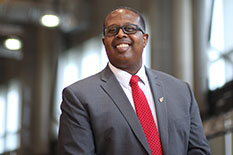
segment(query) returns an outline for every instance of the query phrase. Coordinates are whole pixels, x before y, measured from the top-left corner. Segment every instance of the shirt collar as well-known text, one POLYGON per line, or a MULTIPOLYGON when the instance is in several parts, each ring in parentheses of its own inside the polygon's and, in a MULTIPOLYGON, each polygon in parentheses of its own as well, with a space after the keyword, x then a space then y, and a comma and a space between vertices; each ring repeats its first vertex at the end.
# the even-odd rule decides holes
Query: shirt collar
MULTIPOLYGON (((129 73, 114 66, 109 62, 108 64, 111 70, 116 77, 120 84, 121 84, 125 87, 128 87, 129 85, 130 80, 132 75, 129 73)), ((142 65, 142 66, 136 74, 136 75, 140 77, 140 80, 144 85, 146 80, 147 79, 144 65, 142 65)))

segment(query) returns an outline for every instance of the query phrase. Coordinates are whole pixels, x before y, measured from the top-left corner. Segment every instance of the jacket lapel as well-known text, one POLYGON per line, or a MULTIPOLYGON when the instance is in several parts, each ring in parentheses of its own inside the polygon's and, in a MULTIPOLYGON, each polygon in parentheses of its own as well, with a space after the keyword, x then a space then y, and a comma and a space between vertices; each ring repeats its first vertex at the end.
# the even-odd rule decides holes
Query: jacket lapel
POLYGON ((168 139, 168 123, 167 112, 166 101, 166 97, 164 91, 163 84, 159 79, 155 72, 154 72, 151 70, 146 68, 146 71, 151 88, 154 99, 156 109, 158 125, 159 127, 159 132, 162 145, 163 153, 165 155, 167 151, 168 139))
POLYGON ((109 96, 113 101, 113 102, 118 108, 119 109, 131 128, 134 133, 138 139, 144 147, 148 153, 149 154, 151 154, 150 150, 149 145, 147 142, 142 128, 136 114, 123 90, 122 89, 116 78, 109 68, 108 65, 102 73, 101 81, 102 79, 103 83, 100 85, 109 96))

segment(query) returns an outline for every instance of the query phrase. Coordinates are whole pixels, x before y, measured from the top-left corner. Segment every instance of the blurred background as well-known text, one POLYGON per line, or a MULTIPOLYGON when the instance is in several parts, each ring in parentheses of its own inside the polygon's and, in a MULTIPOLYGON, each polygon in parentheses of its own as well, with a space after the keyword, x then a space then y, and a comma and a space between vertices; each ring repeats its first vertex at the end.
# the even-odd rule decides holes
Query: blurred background
POLYGON ((149 43, 144 52, 144 62, 148 67, 168 73, 189 83, 193 89, 200 108, 204 129, 213 153, 217 155, 232 155, 233 107, 233 6, 233 0, 114 0, 0 0, 0 154, 5 155, 56 155, 57 137, 60 113, 61 93, 63 88, 74 82, 97 72, 104 68, 108 61, 101 41, 104 17, 113 9, 120 6, 127 6, 132 7, 140 11, 146 19, 147 26, 146 30, 150 37, 149 43))

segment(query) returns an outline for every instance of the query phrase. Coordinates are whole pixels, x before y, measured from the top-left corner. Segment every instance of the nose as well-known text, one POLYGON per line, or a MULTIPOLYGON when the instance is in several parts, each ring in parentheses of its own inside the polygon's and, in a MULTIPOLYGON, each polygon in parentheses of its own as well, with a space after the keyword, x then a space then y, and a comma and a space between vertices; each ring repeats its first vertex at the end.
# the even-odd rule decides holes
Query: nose
POLYGON ((119 31, 116 36, 119 38, 122 38, 127 36, 127 33, 126 35, 122 29, 121 27, 119 30, 119 31))

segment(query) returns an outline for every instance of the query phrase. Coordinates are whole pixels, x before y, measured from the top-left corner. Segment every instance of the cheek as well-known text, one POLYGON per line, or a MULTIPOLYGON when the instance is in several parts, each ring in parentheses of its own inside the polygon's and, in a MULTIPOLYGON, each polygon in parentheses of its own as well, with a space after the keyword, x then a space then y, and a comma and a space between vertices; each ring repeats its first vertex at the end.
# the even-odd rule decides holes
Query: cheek
POLYGON ((105 48, 111 48, 111 41, 112 43, 111 39, 107 38, 104 39, 104 44, 105 48))
POLYGON ((145 44, 144 40, 137 40, 136 42, 135 40, 134 50, 140 51, 143 50, 144 46, 145 48, 145 44))
POLYGON ((143 36, 139 35, 137 35, 132 38, 136 44, 137 46, 144 47, 145 45, 145 38, 144 40, 143 36))
POLYGON ((106 51, 109 51, 111 47, 109 44, 105 44, 105 47, 106 51))

